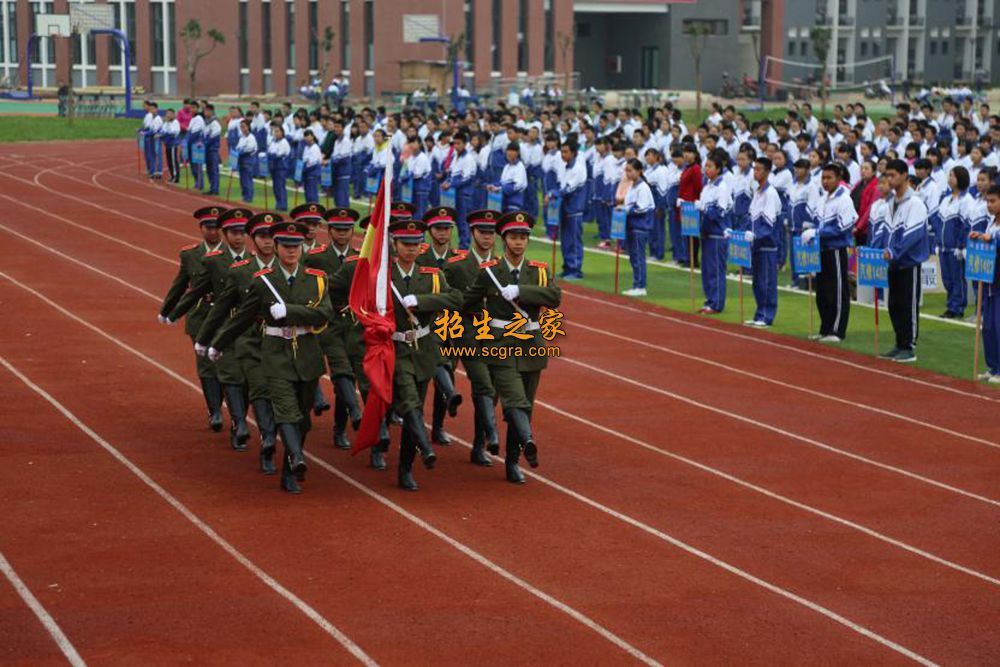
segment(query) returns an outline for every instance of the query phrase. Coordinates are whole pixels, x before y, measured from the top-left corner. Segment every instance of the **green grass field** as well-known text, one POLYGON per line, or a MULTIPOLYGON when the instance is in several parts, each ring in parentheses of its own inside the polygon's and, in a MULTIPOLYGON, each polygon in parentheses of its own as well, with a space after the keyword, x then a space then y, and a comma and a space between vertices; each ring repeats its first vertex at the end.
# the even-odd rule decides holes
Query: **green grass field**
MULTIPOLYGON (((921 318, 917 367, 965 379, 972 378, 974 328, 964 323, 925 318, 921 318)), ((657 264, 648 265, 648 297, 641 299, 680 312, 692 312, 688 270, 657 264)), ((819 321, 814 302, 806 292, 780 290, 778 316, 770 332, 801 338, 817 331, 819 321), (810 311, 813 315, 813 326, 810 330, 810 311)), ((614 290, 614 255, 596 248, 596 223, 585 225, 584 237, 587 248, 584 263, 585 279, 579 283, 590 288, 610 293, 614 290)), ((848 338, 838 346, 866 355, 875 355, 874 308, 854 303, 851 308, 848 338)), ((744 316, 740 314, 738 281, 729 280, 725 313, 710 318, 737 324, 751 317, 755 307, 748 275, 744 285, 744 316)), ((540 223, 534 230, 535 239, 529 251, 531 259, 551 261, 551 242, 544 236, 544 229, 540 223)), ((891 348, 894 340, 888 314, 883 305, 880 311, 880 351, 884 352, 891 348)), ((927 294, 921 313, 937 316, 945 310, 944 294, 927 294)), ((627 256, 623 252, 619 264, 619 289, 631 288, 632 275, 627 256)), ((701 306, 703 298, 699 273, 695 273, 695 310, 701 306)), ((233 177, 229 200, 235 204, 241 201, 238 178, 233 177)), ((258 180, 252 205, 257 208, 264 208, 263 188, 258 180)), ((224 172, 221 182, 223 200, 229 188, 229 176, 224 172)), ((779 287, 791 283, 787 268, 779 277, 779 287)), ((354 200, 353 204, 364 216, 367 212, 367 202, 354 200)), ((562 264, 557 247, 556 272, 562 264)), ((293 201, 293 193, 289 191, 289 206, 293 201)), ((269 197, 268 204, 273 206, 273 197, 269 197)), ((816 343, 817 350, 825 345, 816 343)), ((182 175, 181 187, 186 183, 182 175)))
POLYGON ((88 140, 133 138, 142 121, 135 119, 94 118, 79 118, 70 123, 67 118, 54 117, 4 116, 0 118, 0 143, 72 140, 88 140))

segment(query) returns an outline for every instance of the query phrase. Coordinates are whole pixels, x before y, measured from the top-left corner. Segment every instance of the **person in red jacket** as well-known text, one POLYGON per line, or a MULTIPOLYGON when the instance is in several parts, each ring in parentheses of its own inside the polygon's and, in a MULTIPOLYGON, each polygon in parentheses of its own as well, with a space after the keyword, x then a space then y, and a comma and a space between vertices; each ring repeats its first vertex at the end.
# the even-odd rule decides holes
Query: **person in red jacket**
POLYGON ((876 166, 874 162, 866 161, 861 165, 861 179, 852 191, 852 196, 858 215, 858 220, 854 227, 855 245, 867 245, 870 211, 874 202, 879 199, 878 180, 876 176, 876 166))
MULTIPOLYGON (((699 200, 703 185, 703 178, 700 163, 700 156, 697 148, 692 142, 683 146, 684 164, 678 189, 677 212, 678 220, 680 216, 680 206, 682 202, 694 202, 699 200)), ((679 264, 687 267, 692 261, 697 268, 698 264, 699 239, 694 236, 693 245, 694 257, 688 257, 689 243, 688 239, 683 239, 684 247, 675 253, 679 264)))

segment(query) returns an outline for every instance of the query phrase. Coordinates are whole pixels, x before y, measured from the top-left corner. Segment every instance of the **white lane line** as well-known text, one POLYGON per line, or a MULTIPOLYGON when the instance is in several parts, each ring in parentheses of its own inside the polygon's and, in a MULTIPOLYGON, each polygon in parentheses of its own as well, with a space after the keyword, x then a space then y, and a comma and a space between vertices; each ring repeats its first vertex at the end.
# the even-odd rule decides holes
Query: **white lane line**
POLYGON ((197 515, 160 485, 117 449, 98 434, 55 398, 25 375, 5 358, 0 355, 0 364, 29 388, 44 399, 73 424, 151 489, 206 536, 267 586, 289 602, 347 650, 362 664, 372 666, 377 665, 376 661, 339 629, 307 603, 274 579, 203 521, 197 515))
MULTIPOLYGON (((504 569, 492 561, 405 510, 388 499, 344 474, 325 461, 308 452, 307 455, 311 460, 403 516, 419 527, 433 534, 475 561, 571 617, 636 658, 649 665, 659 665, 660 663, 580 612, 504 569)), ((102 329, 67 310, 41 293, 23 284, 13 282, 10 276, 0 271, 0 276, 32 294, 65 316, 75 321, 124 350, 136 356, 196 392, 201 393, 200 387, 154 359, 118 340, 102 329)), ((9 365, 1 356, 0 363, 9 365)))
POLYGON ((84 667, 86 664, 75 648, 56 622, 38 600, 19 576, 2 553, 0 551, 0 569, 18 594, 39 620, 72 667, 84 667))
POLYGON ((762 336, 754 336, 731 331, 724 327, 708 326, 651 310, 643 309, 593 297, 582 293, 574 289, 563 286, 562 292, 575 298, 600 304, 605 306, 636 313, 713 333, 780 349, 826 362, 844 365, 855 369, 900 381, 908 382, 970 398, 991 402, 1000 402, 1000 398, 994 398, 990 396, 966 391, 913 377, 894 373, 834 356, 814 352, 778 342, 762 336))
POLYGON ((600 374, 685 403, 698 408, 796 440, 817 448, 867 464, 929 485, 991 505, 1000 507, 1000 501, 977 494, 906 470, 895 466, 877 461, 855 453, 840 449, 809 437, 800 435, 773 425, 701 402, 676 393, 629 378, 617 374, 584 362, 563 357, 557 361, 579 366, 600 374))
MULTIPOLYGON (((627 524, 738 577, 822 615, 846 628, 921 664, 928 665, 936 665, 932 661, 901 645, 821 605, 748 572, 664 532, 579 493, 527 469, 525 475, 580 502, 589 507, 627 524)), ((471 443, 452 434, 452 439, 471 449, 471 443)), ((502 464, 505 459, 490 455, 493 460, 502 464)))
POLYGON ((573 319, 573 327, 620 340, 620 341, 644 347, 730 372, 818 398, 828 400, 902 421, 940 432, 954 437, 967 440, 1000 449, 1000 444, 983 438, 963 433, 944 427, 878 408, 789 383, 708 359, 674 350, 639 339, 622 335, 603 329, 584 324, 577 319, 573 319))

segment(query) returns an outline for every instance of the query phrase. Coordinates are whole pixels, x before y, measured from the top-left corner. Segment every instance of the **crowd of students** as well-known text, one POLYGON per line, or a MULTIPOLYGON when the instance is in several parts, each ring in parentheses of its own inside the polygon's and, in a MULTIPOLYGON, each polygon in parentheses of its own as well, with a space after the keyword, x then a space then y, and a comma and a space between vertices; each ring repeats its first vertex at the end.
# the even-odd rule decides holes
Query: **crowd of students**
MULTIPOLYGON (((903 102, 889 116, 873 119, 861 103, 833 106, 832 118, 818 119, 810 104, 795 105, 754 122, 732 107, 715 106, 705 122, 690 129, 672 104, 646 109, 607 109, 598 101, 585 110, 550 102, 539 108, 498 103, 495 108, 470 108, 461 113, 441 107, 387 113, 385 108, 320 107, 313 109, 231 107, 224 132, 229 149, 238 155, 244 200, 253 200, 254 175, 266 173, 256 164, 266 161, 277 210, 288 209, 287 179, 301 184, 305 201, 319 202, 324 180, 336 206, 350 206, 350 196, 365 197, 393 160, 393 198, 410 200, 418 210, 446 203, 456 208, 460 249, 469 247, 468 212, 493 205, 502 212, 522 209, 544 220, 550 236, 559 240, 563 258, 562 279, 583 279, 585 223, 595 222, 598 248, 611 249, 613 211, 626 211, 625 247, 634 275, 630 296, 646 295, 648 257, 685 266, 700 265, 706 315, 724 311, 729 241, 738 235, 751 243, 756 314, 746 324, 768 328, 778 315, 778 273, 790 263, 792 286, 802 286, 806 276, 795 267, 791 238, 820 245, 821 270, 816 274, 816 298, 821 324, 817 339, 834 344, 846 338, 853 287, 853 246, 867 245, 883 249, 890 268, 889 304, 898 344, 886 357, 901 362, 914 361, 919 328, 920 266, 932 254, 937 254, 948 296, 946 318, 964 318, 970 302, 963 251, 970 234, 985 235, 993 219, 985 195, 996 181, 1000 160, 1000 118, 967 96, 959 101, 946 97, 940 104, 903 102), (700 233, 691 243, 681 235, 681 206, 691 201, 700 213, 700 233)), ((209 103, 189 101, 175 119, 158 124, 154 104, 143 130, 161 134, 171 144, 214 139, 214 169, 206 157, 211 192, 218 192, 218 122, 209 103)), ((984 291, 984 338, 996 338, 999 325, 991 307, 995 284, 984 291)), ((986 343, 990 377, 1000 382, 996 340, 986 343)))

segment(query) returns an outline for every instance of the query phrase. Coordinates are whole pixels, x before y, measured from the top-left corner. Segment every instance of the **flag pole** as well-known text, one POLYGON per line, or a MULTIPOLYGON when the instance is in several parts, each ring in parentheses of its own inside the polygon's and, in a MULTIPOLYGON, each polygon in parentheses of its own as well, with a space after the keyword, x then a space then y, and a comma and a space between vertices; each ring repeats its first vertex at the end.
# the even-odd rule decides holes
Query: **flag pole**
POLYGON ((978 381, 978 366, 980 342, 982 322, 982 303, 983 281, 977 281, 977 298, 976 321, 974 353, 973 376, 974 381, 978 381))

